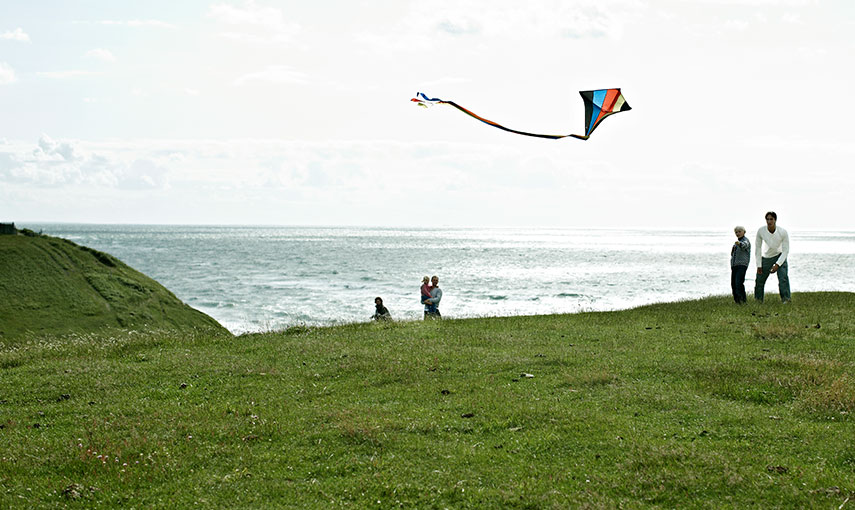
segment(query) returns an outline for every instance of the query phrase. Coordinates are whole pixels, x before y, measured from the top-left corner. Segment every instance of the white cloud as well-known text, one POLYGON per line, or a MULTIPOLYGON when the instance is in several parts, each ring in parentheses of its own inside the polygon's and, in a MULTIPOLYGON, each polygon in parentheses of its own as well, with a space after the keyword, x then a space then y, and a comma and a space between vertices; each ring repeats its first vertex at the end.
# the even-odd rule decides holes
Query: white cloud
POLYGON ((66 70, 64 71, 49 71, 37 72, 36 74, 43 77, 51 79, 65 79, 102 74, 102 73, 93 71, 83 70, 66 70))
MULTIPOLYGON (((378 140, 313 142, 263 139, 217 140, 160 140, 106 141, 56 140, 43 136, 37 144, 14 142, 0 146, 0 183, 9 184, 28 197, 53 192, 53 211, 69 211, 71 222, 82 197, 97 197, 103 204, 135 201, 136 207, 128 209, 122 221, 145 221, 155 199, 179 214, 160 217, 158 221, 181 221, 304 224, 375 224, 379 221, 411 225, 524 224, 565 225, 595 223, 600 226, 622 225, 631 210, 633 226, 665 219, 684 225, 672 217, 675 209, 710 206, 754 193, 769 176, 746 167, 738 155, 711 161, 676 158, 661 162, 656 171, 625 172, 633 157, 622 160, 603 158, 596 149, 580 156, 585 147, 556 144, 491 144, 378 140), (412 202, 428 194, 436 200, 435 214, 428 219, 412 202)), ((783 188, 799 189, 799 199, 811 203, 828 192, 822 181, 810 188, 800 171, 783 170, 776 178, 783 188)), ((808 143, 792 148, 787 140, 763 139, 751 140, 750 147, 788 145, 787 159, 815 160, 815 154, 829 148, 808 143)), ((855 178, 842 177, 831 167, 821 180, 849 190, 855 178)), ((841 207, 828 202, 821 212, 826 215, 841 207)), ((853 144, 840 140, 840 149, 852 153, 853 144)), ((11 203, 13 211, 24 202, 11 203)), ((761 149, 758 153, 780 152, 761 149)))
POLYGON ((817 4, 819 0, 697 0, 697 4, 725 5, 750 6, 808 6, 817 4))
MULTIPOLYGON (((135 20, 102 20, 94 22, 103 25, 125 26, 138 27, 151 27, 169 29, 173 29, 177 28, 176 25, 159 20, 152 19, 143 20, 133 19, 135 20)), ((86 23, 85 21, 80 23, 86 23)))
POLYGON ((116 62, 116 57, 109 50, 100 48, 96 48, 88 51, 85 53, 85 57, 94 59, 99 60, 105 62, 116 62))
POLYGON ((251 0, 246 0, 241 7, 223 3, 215 4, 210 6, 208 15, 218 21, 224 23, 231 25, 248 25, 265 27, 277 30, 287 29, 296 26, 296 24, 286 22, 282 10, 271 7, 260 6, 251 0))
POLYGON ((595 161, 583 164, 599 165, 599 170, 581 180, 577 172, 570 173, 561 148, 544 149, 535 156, 513 147, 445 142, 348 141, 308 142, 248 139, 227 141, 207 140, 143 140, 131 142, 110 142, 56 141, 43 134, 35 148, 21 143, 0 150, 0 177, 37 186, 89 183, 103 187, 121 189, 171 186, 177 190, 220 189, 237 190, 250 195, 256 192, 280 192, 309 199, 323 195, 333 204, 355 193, 383 202, 386 198, 405 204, 424 191, 425 176, 429 175, 433 192, 452 192, 463 195, 493 191, 527 189, 542 193, 556 193, 570 185, 591 190, 603 190, 609 188, 615 170, 595 161))
POLYGON ((729 20, 724 23, 724 29, 732 31, 743 32, 750 28, 750 23, 745 20, 729 20))
POLYGON ((782 22, 789 24, 793 24, 802 25, 804 24, 801 18, 800 14, 794 13, 784 13, 781 18, 782 22))
POLYGON ((845 154, 855 154, 855 141, 849 140, 819 139, 807 139, 803 137, 777 137, 776 136, 757 136, 745 138, 740 145, 747 147, 751 147, 771 151, 787 151, 792 152, 801 151, 807 153, 825 154, 831 152, 845 154))
POLYGON ((572 2, 557 0, 534 0, 524 3, 514 0, 498 0, 491 2, 487 8, 482 4, 452 0, 438 0, 426 11, 421 4, 415 5, 404 21, 386 33, 373 33, 363 32, 357 35, 356 40, 383 50, 411 51, 430 48, 434 49, 444 41, 496 39, 526 41, 570 38, 575 39, 620 39, 623 35, 624 27, 643 6, 639 0, 579 0, 572 2))
POLYGON ((238 78, 234 81, 234 85, 239 86, 254 82, 265 82, 279 84, 304 84, 308 83, 308 78, 306 74, 286 65, 271 65, 262 71, 246 74, 238 78))
POLYGON ((457 36, 473 34, 526 39, 531 38, 568 37, 575 38, 599 37, 620 38, 627 14, 639 4, 631 0, 615 0, 609 1, 583 0, 570 3, 557 0, 541 0, 525 4, 512 0, 500 0, 491 4, 486 11, 482 6, 446 0, 440 8, 431 10, 435 15, 428 15, 425 19, 433 31, 457 36))
POLYGON ((24 32, 22 28, 19 27, 12 31, 7 31, 0 34, 0 39, 11 40, 22 42, 30 42, 30 38, 28 34, 24 32))
POLYGON ((176 25, 158 20, 150 19, 148 20, 130 20, 124 23, 128 26, 149 26, 162 28, 166 28, 170 29, 177 28, 176 25))
POLYGON ((257 45, 272 46, 292 45, 303 28, 297 23, 287 21, 281 9, 257 5, 253 0, 248 0, 239 6, 223 3, 211 5, 207 16, 222 24, 227 25, 231 28, 221 33, 221 37, 237 42, 257 45))
POLYGON ((48 136, 43 133, 38 142, 38 147, 34 152, 35 156, 43 155, 49 158, 56 156, 60 157, 64 161, 74 161, 80 159, 74 154, 75 150, 72 144, 68 142, 56 142, 48 136))
MULTIPOLYGON (((507 163, 520 157, 511 149, 450 143, 350 142, 303 142, 249 139, 228 141, 206 140, 151 140, 100 142, 57 140, 43 134, 36 144, 16 143, 0 146, 0 181, 23 183, 37 188, 77 184, 88 184, 107 189, 141 189, 171 186, 186 190, 211 189, 242 190, 247 193, 276 190, 310 198, 320 193, 334 201, 354 192, 373 195, 389 191, 403 200, 423 189, 425 173, 430 173, 437 182, 435 189, 465 186, 482 179, 491 183, 487 188, 519 185, 514 179, 501 177, 508 175, 507 163), (470 164, 473 169, 460 176, 460 166, 470 164)), ((541 171, 530 169, 528 177, 541 171)))
POLYGON ((808 60, 813 60, 828 56, 828 51, 824 48, 799 47, 797 50, 797 54, 801 57, 808 60))
POLYGON ((56 141, 46 135, 42 135, 35 146, 18 143, 0 147, 0 182, 14 183, 36 189, 82 185, 97 189, 149 189, 153 188, 168 189, 171 169, 169 164, 177 160, 171 154, 112 145, 108 144, 102 145, 76 141, 56 141))
POLYGON ((282 46, 294 44, 294 36, 290 34, 262 34, 250 32, 221 32, 220 37, 233 41, 248 44, 263 46, 282 46))
POLYGON ((445 86, 450 86, 463 84, 472 82, 471 80, 466 78, 452 77, 443 77, 443 78, 421 82, 418 82, 420 87, 427 89, 431 89, 438 88, 445 86))
POLYGON ((14 70, 11 66, 4 62, 0 62, 0 85, 9 84, 18 81, 14 70))
POLYGON ((21 146, 4 147, 0 152, 0 181, 6 182, 49 187, 61 186, 65 184, 83 181, 74 149, 68 142, 57 143, 44 135, 34 149, 21 146))

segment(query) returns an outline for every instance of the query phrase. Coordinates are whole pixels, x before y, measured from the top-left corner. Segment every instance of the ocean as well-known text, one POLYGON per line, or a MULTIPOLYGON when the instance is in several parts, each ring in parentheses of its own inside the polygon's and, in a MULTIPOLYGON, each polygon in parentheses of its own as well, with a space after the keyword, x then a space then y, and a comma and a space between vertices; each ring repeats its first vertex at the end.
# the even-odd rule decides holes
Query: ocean
MULTIPOLYGON (((367 321, 374 312, 374 297, 381 296, 395 319, 414 320, 423 316, 418 292, 423 275, 438 275, 444 294, 439 310, 448 318, 546 314, 624 309, 644 304, 730 294, 729 254, 734 237, 729 230, 706 234, 685 230, 643 230, 519 228, 409 228, 108 225, 76 224, 18 224, 109 253, 164 285, 189 305, 211 316, 234 333, 278 330, 297 325, 328 325, 367 321)), ((793 292, 828 290, 855 292, 855 232, 790 232, 789 273, 793 292)), ((773 275, 767 283, 767 299, 777 299, 777 279, 773 275)), ((753 270, 749 270, 745 285, 750 296, 753 289, 753 270)), ((755 230, 747 233, 753 244, 755 230)))

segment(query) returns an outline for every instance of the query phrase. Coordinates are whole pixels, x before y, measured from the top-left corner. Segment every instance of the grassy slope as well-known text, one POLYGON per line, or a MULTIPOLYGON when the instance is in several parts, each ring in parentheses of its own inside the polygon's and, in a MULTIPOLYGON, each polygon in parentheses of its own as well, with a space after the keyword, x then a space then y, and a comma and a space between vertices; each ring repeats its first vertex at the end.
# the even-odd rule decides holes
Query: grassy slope
POLYGON ((855 496, 855 322, 855 293, 795 294, 793 303, 735 306, 725 296, 609 313, 355 325, 231 337, 153 333, 32 339, 0 351, 0 507, 69 507, 250 508, 290 507, 561 508, 778 508, 836 508, 855 496))
POLYGON ((61 333, 73 331, 90 331, 100 328, 198 328, 224 330, 216 321, 184 304, 161 285, 109 255, 55 237, 0 236, 0 342, 13 340, 25 334, 61 333))

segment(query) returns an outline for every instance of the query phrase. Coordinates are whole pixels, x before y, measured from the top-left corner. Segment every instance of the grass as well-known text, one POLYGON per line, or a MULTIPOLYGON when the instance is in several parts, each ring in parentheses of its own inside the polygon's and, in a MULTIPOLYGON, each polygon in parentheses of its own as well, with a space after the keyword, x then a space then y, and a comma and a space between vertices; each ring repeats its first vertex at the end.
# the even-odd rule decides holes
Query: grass
POLYGON ((225 329, 210 317, 184 304, 163 286, 108 254, 59 238, 36 234, 25 230, 28 235, 0 235, 0 341, 16 341, 21 338, 78 331, 121 330, 140 328, 198 329, 225 333, 225 329))
POLYGON ((7 508, 189 508, 395 508, 845 508, 855 489, 855 293, 802 293, 787 306, 772 302, 737 307, 724 297, 650 306, 624 311, 566 315, 348 325, 238 336, 147 329, 111 334, 74 333, 57 336, 32 336, 0 344, 0 507, 7 508))

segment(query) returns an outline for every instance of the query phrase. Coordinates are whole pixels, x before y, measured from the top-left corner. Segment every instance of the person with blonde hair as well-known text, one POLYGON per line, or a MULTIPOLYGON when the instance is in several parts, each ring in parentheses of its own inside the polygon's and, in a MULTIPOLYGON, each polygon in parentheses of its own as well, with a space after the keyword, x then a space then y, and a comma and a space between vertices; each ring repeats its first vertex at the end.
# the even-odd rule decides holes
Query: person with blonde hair
POLYGON ((430 278, 429 276, 424 276, 422 280, 422 286, 420 287, 421 301, 422 304, 425 304, 425 301, 430 299, 431 295, 430 278))
POLYGON ((731 270, 731 285, 734 301, 738 304, 746 304, 747 298, 744 285, 745 277, 750 261, 750 252, 751 246, 750 241, 745 237, 746 229, 742 226, 735 226, 734 231, 737 238, 732 247, 730 260, 731 270))

